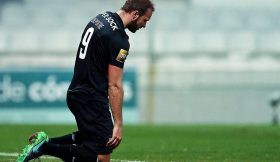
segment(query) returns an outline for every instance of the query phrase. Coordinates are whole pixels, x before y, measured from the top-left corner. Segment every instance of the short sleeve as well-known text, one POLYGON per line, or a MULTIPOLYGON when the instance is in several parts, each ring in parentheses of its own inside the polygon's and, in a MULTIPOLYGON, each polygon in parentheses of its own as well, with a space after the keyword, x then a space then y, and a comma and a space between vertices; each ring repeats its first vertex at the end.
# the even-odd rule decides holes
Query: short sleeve
POLYGON ((125 61, 129 53, 129 45, 128 40, 122 39, 117 38, 119 37, 113 37, 110 42, 109 45, 109 56, 109 64, 122 68, 123 68, 125 61))

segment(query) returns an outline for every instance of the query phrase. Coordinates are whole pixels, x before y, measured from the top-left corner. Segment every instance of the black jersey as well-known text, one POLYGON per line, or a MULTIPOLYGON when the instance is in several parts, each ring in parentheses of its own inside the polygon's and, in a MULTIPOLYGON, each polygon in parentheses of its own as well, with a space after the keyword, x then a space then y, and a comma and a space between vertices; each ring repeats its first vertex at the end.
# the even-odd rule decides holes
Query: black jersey
POLYGON ((105 12, 106 13, 100 14, 91 20, 87 25, 83 32, 77 53, 74 71, 74 75, 71 83, 67 92, 71 92, 78 95, 77 99, 82 100, 83 96, 86 100, 91 99, 101 100, 107 102, 108 102, 108 68, 109 64, 116 66, 120 68, 123 68, 125 60, 128 54, 129 48, 128 36, 125 31, 123 23, 121 19, 117 13, 105 12))

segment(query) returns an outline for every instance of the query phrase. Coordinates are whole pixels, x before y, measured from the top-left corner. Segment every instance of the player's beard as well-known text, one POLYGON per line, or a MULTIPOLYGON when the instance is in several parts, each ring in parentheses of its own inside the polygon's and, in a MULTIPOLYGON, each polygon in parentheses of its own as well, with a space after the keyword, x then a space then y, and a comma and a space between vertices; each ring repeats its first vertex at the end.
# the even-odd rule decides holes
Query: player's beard
POLYGON ((139 28, 137 24, 137 20, 139 19, 137 19, 133 21, 127 25, 127 29, 133 33, 135 33, 139 28))

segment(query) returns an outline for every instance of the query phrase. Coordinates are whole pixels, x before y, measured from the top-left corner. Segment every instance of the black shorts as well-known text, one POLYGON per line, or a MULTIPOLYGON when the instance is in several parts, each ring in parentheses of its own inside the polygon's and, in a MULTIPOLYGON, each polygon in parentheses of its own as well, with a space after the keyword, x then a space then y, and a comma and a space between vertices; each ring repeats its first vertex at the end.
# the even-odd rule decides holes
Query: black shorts
POLYGON ((109 103, 93 100, 95 99, 84 95, 67 92, 67 103, 70 110, 75 117, 78 129, 77 135, 82 146, 94 153, 101 154, 108 154, 112 153, 112 149, 107 147, 106 148, 106 144, 112 136, 113 124, 111 114, 109 110, 109 103))

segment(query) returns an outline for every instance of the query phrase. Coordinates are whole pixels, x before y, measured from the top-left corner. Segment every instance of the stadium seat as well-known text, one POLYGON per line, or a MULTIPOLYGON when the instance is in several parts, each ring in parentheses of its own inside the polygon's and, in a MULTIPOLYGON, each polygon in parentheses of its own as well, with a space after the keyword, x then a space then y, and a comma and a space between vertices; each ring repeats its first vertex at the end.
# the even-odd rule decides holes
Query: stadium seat
POLYGON ((256 47, 256 41, 255 34, 252 32, 238 31, 240 32, 233 32, 227 35, 227 39, 228 49, 230 51, 253 51, 256 47))
MULTIPOLYGON (((152 42, 148 42, 153 40, 148 40, 150 39, 149 36, 149 32, 147 31, 137 31, 139 32, 135 33, 135 36, 132 36, 128 39, 130 40, 130 44, 134 44, 137 46, 131 46, 130 49, 131 53, 132 51, 135 52, 140 52, 145 53, 149 52, 149 43, 152 44, 152 42), (143 40, 147 40, 147 41, 143 41, 143 40)), ((133 34, 129 33, 128 32, 129 36, 133 34)))
POLYGON ((156 53, 160 54, 175 55, 176 55, 177 52, 181 53, 184 52, 194 51, 195 44, 194 43, 194 36, 192 33, 184 31, 168 31, 160 30, 156 32, 155 33, 154 44, 156 53))
POLYGON ((219 13, 217 16, 217 23, 216 25, 217 29, 221 30, 232 31, 240 30, 244 28, 244 17, 243 17, 241 12, 240 9, 234 8, 230 8, 226 9, 220 9, 219 13))
POLYGON ((174 1, 172 4, 173 9, 171 10, 169 9, 170 3, 167 2, 169 1, 163 1, 163 2, 158 4, 157 6, 157 10, 159 10, 162 12, 155 12, 155 15, 156 19, 152 19, 154 20, 150 23, 156 24, 155 23, 162 29, 176 30, 179 28, 187 28, 187 20, 188 22, 187 16, 186 3, 182 1, 174 1), (155 21, 157 22, 152 22, 155 21))
POLYGON ((4 52, 6 50, 7 44, 6 46, 7 42, 7 37, 5 32, 0 26, 0 36, 1 34, 0 39, 0 52, 4 52))
POLYGON ((27 24, 28 24, 28 18, 25 12, 25 8, 16 3, 7 3, 3 9, 2 14, 3 14, 2 18, 2 22, 3 26, 7 27, 8 28, 12 28, 20 26, 27 24))
POLYGON ((37 32, 33 30, 20 30, 22 31, 14 32, 10 32, 9 35, 10 37, 8 38, 12 40, 10 44, 9 45, 9 51, 16 52, 28 52, 37 51, 39 46, 39 41, 38 36, 40 32, 37 32))
POLYGON ((273 20, 271 15, 270 15, 269 11, 263 9, 259 10, 261 9, 257 10, 249 10, 248 16, 247 18, 248 26, 253 30, 259 30, 257 31, 264 30, 268 30, 273 28, 273 23, 271 23, 275 20, 273 20))
MULTIPOLYGON (((161 1, 156 4, 156 11, 152 20, 147 26, 147 31, 139 32, 134 36, 130 37, 131 44, 137 44, 137 46, 131 46, 132 51, 144 53, 148 53, 150 46, 148 43, 150 38, 149 34, 154 33, 153 41, 155 52, 159 54, 171 52, 186 53, 198 51, 212 52, 216 51, 255 50, 269 50, 275 51, 279 49, 278 42, 278 38, 272 34, 267 34, 268 32, 278 32, 280 27, 279 14, 280 3, 272 0, 275 4, 266 4, 260 1, 252 2, 252 0, 243 0, 245 1, 237 5, 234 0, 220 1, 222 0, 201 0, 189 1, 180 0, 172 2, 172 11, 169 1, 161 1), (252 7, 247 5, 252 4, 252 7)), ((10 40, 2 43, 0 49, 4 49, 8 46, 13 48, 8 50, 23 50, 63 51, 76 50, 80 35, 89 20, 98 13, 109 10, 116 10, 115 6, 121 7, 122 3, 118 1, 102 0, 86 0, 82 3, 78 0, 52 0, 46 1, 30 0, 26 0, 21 3, 14 2, 7 2, 3 8, 3 15, 1 20, 1 25, 6 34, 0 40, 10 40), (24 37, 30 35, 29 40, 19 44, 24 37), (19 33, 19 40, 13 33, 16 29, 19 33), (19 30, 18 26, 22 27, 19 30)))
POLYGON ((259 38, 259 50, 264 51, 275 52, 279 52, 280 50, 280 33, 279 31, 277 32, 271 32, 264 34, 260 35, 259 38))
POLYGON ((72 43, 80 40, 76 39, 78 38, 72 39, 73 36, 70 31, 64 30, 58 30, 47 33, 46 32, 42 38, 42 42, 40 45, 40 49, 44 51, 48 51, 55 52, 55 51, 60 52, 66 52, 74 50, 76 50, 78 46, 78 44, 72 43), (73 45, 74 44, 76 45, 73 45))
POLYGON ((226 41, 224 33, 220 32, 205 32, 203 33, 197 33, 195 40, 196 44, 195 45, 195 49, 199 51, 218 52, 227 50, 226 49, 226 41))

